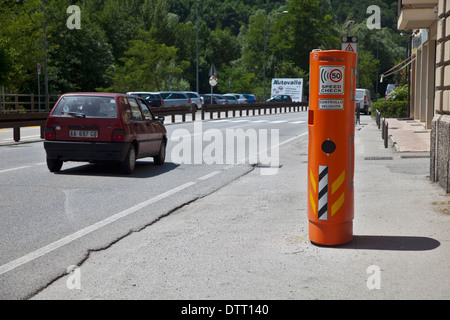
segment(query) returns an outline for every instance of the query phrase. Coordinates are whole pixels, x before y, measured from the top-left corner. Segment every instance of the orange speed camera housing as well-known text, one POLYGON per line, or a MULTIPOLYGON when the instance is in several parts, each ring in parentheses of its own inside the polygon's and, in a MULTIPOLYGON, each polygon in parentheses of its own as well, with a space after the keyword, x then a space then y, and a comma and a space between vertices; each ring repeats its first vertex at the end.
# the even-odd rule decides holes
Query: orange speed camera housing
POLYGON ((353 235, 354 199, 353 179, 354 175, 354 139, 355 127, 354 123, 355 105, 357 54, 353 52, 333 50, 329 51, 314 50, 310 55, 310 92, 308 122, 309 139, 308 152, 308 203, 309 237, 311 242, 322 245, 338 245, 352 241, 353 235))

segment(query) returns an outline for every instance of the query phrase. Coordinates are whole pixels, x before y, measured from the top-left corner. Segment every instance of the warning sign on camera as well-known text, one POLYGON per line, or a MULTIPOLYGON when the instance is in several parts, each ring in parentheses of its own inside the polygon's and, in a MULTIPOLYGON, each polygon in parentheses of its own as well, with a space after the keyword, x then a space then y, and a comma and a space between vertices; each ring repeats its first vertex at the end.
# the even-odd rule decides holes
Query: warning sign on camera
POLYGON ((344 108, 344 99, 319 99, 319 110, 343 110, 344 108))
POLYGON ((344 80, 345 66, 320 66, 320 77, 319 94, 324 95, 344 95, 344 80))

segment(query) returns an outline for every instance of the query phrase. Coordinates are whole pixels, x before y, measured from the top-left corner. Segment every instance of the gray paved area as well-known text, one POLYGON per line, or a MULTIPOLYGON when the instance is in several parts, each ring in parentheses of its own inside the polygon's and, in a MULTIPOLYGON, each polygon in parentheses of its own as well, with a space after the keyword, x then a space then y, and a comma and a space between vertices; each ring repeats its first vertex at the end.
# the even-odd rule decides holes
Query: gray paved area
POLYGON ((307 135, 281 147, 280 152, 281 167, 276 175, 262 176, 259 167, 216 192, 185 206, 154 224, 121 240, 102 251, 91 252, 90 257, 77 269, 80 288, 74 288, 73 273, 60 278, 36 295, 34 299, 306 299, 450 299, 450 196, 429 180, 429 152, 398 152, 392 147, 385 149, 374 120, 364 116, 356 129, 355 146, 355 215, 352 242, 343 246, 331 247, 314 246, 309 240, 306 208, 307 194, 307 135))

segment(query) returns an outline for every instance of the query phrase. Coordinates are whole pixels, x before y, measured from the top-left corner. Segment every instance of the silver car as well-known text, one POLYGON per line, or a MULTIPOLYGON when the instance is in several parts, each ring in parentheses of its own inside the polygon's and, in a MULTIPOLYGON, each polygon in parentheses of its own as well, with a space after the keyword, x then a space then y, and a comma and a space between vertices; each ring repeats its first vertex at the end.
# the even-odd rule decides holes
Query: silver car
POLYGON ((248 99, 242 94, 232 93, 227 93, 229 94, 224 94, 224 96, 227 96, 231 95, 235 97, 236 97, 236 100, 237 98, 239 104, 245 104, 249 103, 248 99))
POLYGON ((192 102, 191 98, 185 92, 173 91, 166 91, 162 92, 159 92, 164 101, 164 107, 179 106, 192 106, 196 107, 196 104, 192 102))
POLYGON ((222 95, 214 94, 204 94, 202 95, 204 102, 205 105, 210 104, 220 104, 218 105, 228 104, 228 100, 224 97, 222 95))
POLYGON ((194 104, 196 105, 196 109, 198 110, 202 108, 202 101, 201 96, 196 92, 189 91, 185 92, 191 99, 192 104, 194 104))
POLYGON ((228 104, 237 104, 239 103, 237 98, 233 95, 223 95, 221 96, 228 100, 228 104))

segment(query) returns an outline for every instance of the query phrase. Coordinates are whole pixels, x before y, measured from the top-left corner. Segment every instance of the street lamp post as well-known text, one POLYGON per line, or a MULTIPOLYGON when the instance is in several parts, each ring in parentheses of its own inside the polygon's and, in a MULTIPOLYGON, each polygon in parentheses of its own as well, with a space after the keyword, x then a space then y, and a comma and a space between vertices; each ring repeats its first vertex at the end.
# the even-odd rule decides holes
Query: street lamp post
POLYGON ((265 97, 266 79, 266 27, 270 17, 289 13, 288 11, 282 11, 284 12, 276 13, 272 14, 268 16, 265 22, 264 27, 263 38, 264 36, 264 43, 263 69, 263 101, 266 101, 265 97))

